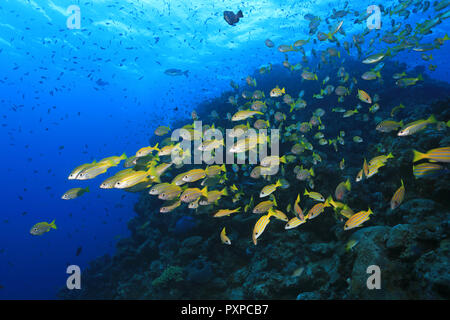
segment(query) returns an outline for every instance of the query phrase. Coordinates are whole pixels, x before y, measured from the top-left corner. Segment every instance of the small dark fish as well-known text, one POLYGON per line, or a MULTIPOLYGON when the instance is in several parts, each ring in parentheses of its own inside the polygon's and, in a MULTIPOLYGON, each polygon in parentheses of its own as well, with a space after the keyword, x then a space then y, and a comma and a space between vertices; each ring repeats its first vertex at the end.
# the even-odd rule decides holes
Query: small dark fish
POLYGON ((224 11, 224 18, 226 22, 230 25, 234 26, 238 21, 239 23, 239 19, 243 17, 242 11, 240 9, 237 14, 235 14, 231 11, 224 11))
POLYGON ((184 71, 177 69, 168 69, 164 71, 165 74, 171 76, 180 76, 184 74, 187 78, 188 76, 189 70, 184 71))
POLYGON ((79 256, 80 255, 82 251, 82 247, 81 246, 77 248, 76 252, 76 256, 79 256))
POLYGON ((97 85, 101 86, 105 86, 109 84, 109 83, 102 80, 103 79, 98 79, 96 82, 97 85))

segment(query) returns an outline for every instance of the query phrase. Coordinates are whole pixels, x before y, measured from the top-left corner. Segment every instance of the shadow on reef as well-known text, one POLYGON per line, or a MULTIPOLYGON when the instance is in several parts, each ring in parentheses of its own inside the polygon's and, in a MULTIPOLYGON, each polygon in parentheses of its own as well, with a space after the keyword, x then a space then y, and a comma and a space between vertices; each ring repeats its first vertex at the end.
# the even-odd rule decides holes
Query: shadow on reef
MULTIPOLYGON (((407 123, 433 115, 446 122, 450 117, 449 85, 427 78, 412 88, 397 88, 391 75, 407 66, 387 61, 383 70, 383 87, 377 82, 363 83, 366 89, 379 94, 382 107, 373 120, 364 121, 361 114, 355 116, 355 121, 361 121, 362 126, 354 126, 352 121, 345 125, 331 112, 332 98, 308 101, 308 107, 300 112, 299 119, 319 107, 327 110, 322 120, 333 135, 344 129, 349 136, 360 135, 365 141, 361 144, 347 143, 337 153, 329 146, 319 146, 316 150, 324 160, 313 167, 317 174, 314 181, 323 194, 334 194, 335 185, 349 177, 352 182, 352 191, 345 200, 352 208, 366 208, 368 203, 375 213, 363 227, 347 231, 343 230, 344 221, 328 210, 310 222, 292 230, 285 230, 282 223, 272 223, 256 247, 251 241, 251 230, 256 218, 253 213, 239 214, 226 218, 227 229, 231 230, 232 246, 226 246, 220 242, 218 230, 224 225, 224 220, 211 218, 211 212, 206 209, 195 211, 182 208, 170 213, 160 214, 159 208, 163 202, 143 192, 135 208, 137 215, 127 223, 132 237, 118 241, 116 253, 111 257, 107 255, 91 262, 89 268, 83 271, 82 290, 77 291, 61 290, 58 296, 64 299, 450 299, 450 241, 449 237, 450 213, 450 189, 448 172, 434 179, 415 179, 412 173, 412 148, 424 151, 441 146, 450 146, 448 130, 427 129, 417 134, 404 138, 392 133, 381 133, 375 130, 376 123, 389 117, 390 110, 401 103, 407 106, 396 116, 407 123), (355 184, 354 179, 361 167, 361 158, 380 154, 380 144, 385 154, 392 152, 395 156, 379 173, 369 180, 355 184), (367 267, 371 265, 378 265, 381 270, 381 290, 368 290, 366 284, 368 276, 367 267), (390 210, 389 200, 400 184, 400 179, 404 180, 407 195, 399 208, 390 210), (347 157, 345 171, 336 170, 343 154, 347 157), (345 250, 349 239, 359 241, 351 250, 345 250)), ((268 92, 276 85, 286 88, 286 92, 307 91, 311 93, 320 91, 320 83, 300 82, 300 75, 275 66, 269 76, 255 75, 259 89, 268 92)), ((199 118, 222 127, 230 126, 224 114, 237 110, 226 101, 234 92, 226 92, 220 97, 204 103, 196 108, 199 118), (216 110, 222 116, 211 121, 210 110, 216 110)), ((294 179, 290 179, 290 188, 277 195, 277 202, 285 204, 304 190, 305 185, 294 179)), ((359 62, 347 58, 344 67, 358 73, 362 70, 359 62)), ((337 70, 332 66, 319 72, 321 79, 337 70)), ((250 191, 259 192, 260 186, 249 183, 244 186, 250 191)), ((233 207, 231 201, 224 199, 220 201, 223 207, 233 207)), ((357 105, 357 98, 349 96, 346 104, 357 105)), ((417 68, 408 73, 417 74, 424 70, 417 68)), ((156 137, 151 137, 151 144, 157 142, 156 137)), ((249 179, 242 176, 242 185, 249 179)), ((280 150, 281 155, 289 150, 280 150)))

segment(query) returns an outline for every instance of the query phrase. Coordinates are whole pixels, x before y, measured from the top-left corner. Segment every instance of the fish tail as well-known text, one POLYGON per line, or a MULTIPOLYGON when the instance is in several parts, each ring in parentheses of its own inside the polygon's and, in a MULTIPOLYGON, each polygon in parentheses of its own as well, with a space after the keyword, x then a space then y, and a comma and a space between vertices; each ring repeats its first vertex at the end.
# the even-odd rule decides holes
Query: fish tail
POLYGON ((423 81, 424 80, 422 74, 419 74, 417 78, 418 80, 423 81))
POLYGON ((283 156, 281 157, 280 158, 280 162, 285 163, 286 163, 286 158, 287 157, 283 156))
POLYGON ((57 229, 57 226, 55 224, 55 220, 54 220, 50 223, 50 227, 54 229, 57 229))
POLYGON ((401 186, 404 187, 404 183, 402 178, 401 181, 401 186))
POLYGON ((421 160, 422 159, 426 158, 426 154, 419 152, 418 151, 413 149, 413 156, 414 154, 413 162, 416 162, 421 160))
POLYGON ((272 196, 272 202, 275 207, 278 207, 277 203, 277 199, 275 199, 275 197, 272 193, 273 198, 272 196))
POLYGON ((236 16, 239 18, 242 18, 243 16, 243 14, 241 10, 239 10, 236 16))
POLYGON ((299 193, 295 202, 296 203, 298 204, 300 201, 300 195, 299 193))
POLYGON ((285 88, 282 88, 281 91, 284 95, 285 93, 285 88))
POLYGON ((345 181, 345 186, 349 192, 351 189, 351 184, 349 179, 347 179, 346 183, 345 181))
POLYGON ((187 77, 189 77, 189 70, 187 70, 182 73, 187 77))
POLYGON ((309 193, 305 187, 305 190, 304 195, 309 195, 309 193))
POLYGON ((378 78, 381 78, 381 74, 379 70, 378 72, 377 70, 376 75, 378 78))
POLYGON ((224 189, 221 191, 222 195, 227 196, 228 196, 227 188, 225 186, 224 189))
POLYGON ((224 163, 220 168, 222 172, 226 172, 226 168, 224 163))
POLYGON ((201 191, 202 195, 206 197, 208 196, 208 194, 207 187, 204 187, 201 191))
POLYGON ((392 158, 394 158, 393 154, 391 153, 393 152, 390 152, 387 157, 387 159, 392 158))
POLYGON ((309 173, 310 171, 311 176, 315 176, 313 168, 310 168, 309 173))
POLYGON ((434 115, 432 115, 426 120, 430 123, 436 123, 437 121, 434 115))
POLYGON ((85 188, 84 189, 85 192, 89 192, 90 190, 88 186, 85 188))
POLYGON ((281 186, 282 184, 280 180, 278 179, 275 185, 277 187, 281 186))

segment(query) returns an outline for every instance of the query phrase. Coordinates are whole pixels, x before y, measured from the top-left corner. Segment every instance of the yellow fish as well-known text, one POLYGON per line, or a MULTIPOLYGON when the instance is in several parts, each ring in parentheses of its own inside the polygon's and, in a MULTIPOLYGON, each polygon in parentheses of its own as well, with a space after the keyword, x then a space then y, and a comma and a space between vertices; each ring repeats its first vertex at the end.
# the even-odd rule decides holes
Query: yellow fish
POLYGON ((182 179, 183 181, 188 182, 194 182, 203 178, 207 175, 206 174, 205 170, 201 169, 193 169, 185 173, 182 179))
POLYGON ((61 199, 67 200, 74 199, 82 195, 87 192, 89 192, 89 187, 85 187, 87 188, 73 188, 67 191, 62 195, 61 199))
POLYGON ((320 193, 316 192, 308 192, 306 188, 305 189, 304 195, 305 195, 317 201, 319 201, 324 202, 325 200, 325 199, 320 193))
POLYGON ((249 110, 241 110, 237 112, 232 116, 231 121, 239 121, 244 120, 258 114, 261 115, 265 114, 264 113, 259 111, 249 110))
POLYGON ((295 218, 290 219, 285 226, 285 230, 295 228, 302 224, 306 222, 306 219, 304 219, 302 220, 297 217, 293 217, 295 218))
POLYGON ((264 197, 268 196, 274 192, 277 188, 278 186, 279 188, 282 184, 280 180, 276 180, 278 181, 274 184, 271 184, 266 186, 261 190, 260 195, 261 198, 264 197))
POLYGON ((401 181, 401 185, 394 194, 392 198, 390 203, 391 207, 391 210, 393 210, 397 208, 403 201, 405 193, 405 189, 404 184, 402 179, 401 181))
POLYGON ((214 214, 214 217, 219 217, 228 216, 233 213, 238 212, 240 209, 240 207, 237 208, 232 210, 228 209, 222 209, 218 211, 214 214))
POLYGON ((362 101, 366 103, 371 104, 372 102, 372 100, 368 93, 362 90, 358 89, 358 98, 362 101))
POLYGON ((231 245, 231 241, 227 235, 226 234, 225 227, 224 227, 221 232, 220 235, 221 242, 224 244, 231 245))
POLYGON ((264 231, 266 227, 270 221, 270 217, 273 215, 273 211, 269 210, 268 214, 264 215, 258 219, 253 229, 252 238, 254 244, 257 245, 257 240, 261 235, 264 231))
POLYGON ((344 226, 344 230, 349 230, 356 227, 360 227, 362 223, 370 219, 370 214, 374 214, 373 213, 369 207, 367 211, 361 211, 351 216, 346 222, 344 226))
POLYGON ((271 90, 270 93, 270 97, 279 97, 283 95, 284 93, 285 95, 285 88, 280 89, 277 85, 276 87, 271 90))

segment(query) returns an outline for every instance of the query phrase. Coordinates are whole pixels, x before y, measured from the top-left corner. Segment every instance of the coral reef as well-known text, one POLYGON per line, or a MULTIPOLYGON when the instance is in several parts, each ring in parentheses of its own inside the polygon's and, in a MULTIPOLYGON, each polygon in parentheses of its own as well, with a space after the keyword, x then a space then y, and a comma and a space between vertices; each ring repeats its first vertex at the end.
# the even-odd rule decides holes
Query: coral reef
MULTIPOLYGON (((376 148, 382 147, 384 153, 392 152, 396 155, 377 175, 353 188, 346 201, 353 208, 366 208, 369 202, 375 214, 362 227, 348 231, 343 230, 344 221, 330 210, 296 229, 284 230, 284 224, 278 220, 272 221, 256 247, 251 241, 251 227, 256 218, 253 213, 239 214, 219 219, 212 218, 207 209, 192 210, 184 209, 167 214, 159 213, 161 201, 143 192, 135 208, 136 216, 127 223, 132 237, 118 241, 116 254, 112 257, 106 256, 93 261, 84 273, 82 290, 75 292, 62 289, 59 294, 61 298, 72 299, 296 299, 450 299, 450 263, 449 259, 450 195, 449 173, 430 179, 415 179, 412 173, 412 148, 423 150, 449 145, 448 127, 443 130, 428 129, 404 139, 392 134, 384 134, 374 130, 375 125, 370 122, 370 129, 360 134, 367 141, 381 141, 378 146, 366 141, 369 154, 379 154, 376 148), (378 265, 381 271, 381 289, 368 290, 366 283, 369 276, 366 269, 371 265, 378 265), (396 210, 390 210, 389 201, 403 178, 407 194, 404 201, 396 210), (219 233, 224 224, 232 243, 229 247, 220 242, 219 233), (345 250, 349 239, 357 242, 353 248, 345 250)), ((401 112, 403 122, 408 123, 432 114, 441 119, 450 119, 450 101, 448 97, 448 85, 427 79, 427 82, 415 88, 414 94, 387 86, 380 96, 392 106, 402 103, 413 107, 401 112)), ((314 169, 318 173, 315 182, 324 194, 333 194, 335 186, 342 180, 341 174, 336 172, 336 165, 341 159, 331 152, 319 152, 323 160, 314 169)), ((347 164, 345 175, 353 182, 361 164, 350 156, 364 151, 352 146, 344 146, 347 164)), ((201 118, 211 105, 226 108, 224 96, 196 108, 201 118)), ((284 194, 289 193, 291 197, 305 188, 299 183, 290 186, 276 201, 283 204, 284 194)), ((399 67, 387 62, 384 69, 394 72, 399 67)), ((258 79, 262 87, 267 89, 273 85, 258 79)), ((391 108, 386 107, 385 116, 380 115, 378 119, 385 119, 391 108)), ((338 130, 328 121, 329 130, 338 130)), ((350 134, 357 134, 356 129, 348 128, 350 134)), ((223 199, 224 208, 228 200, 223 199)), ((254 188, 250 183, 246 188, 254 188)))

